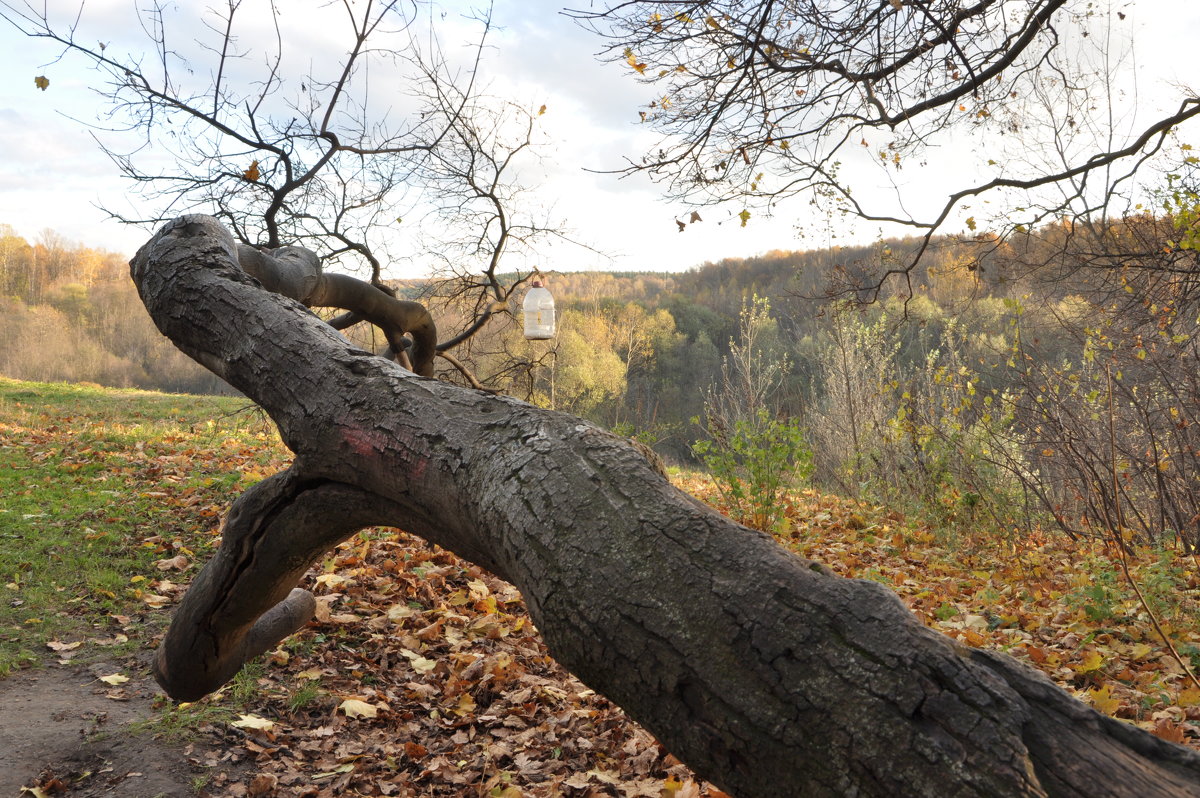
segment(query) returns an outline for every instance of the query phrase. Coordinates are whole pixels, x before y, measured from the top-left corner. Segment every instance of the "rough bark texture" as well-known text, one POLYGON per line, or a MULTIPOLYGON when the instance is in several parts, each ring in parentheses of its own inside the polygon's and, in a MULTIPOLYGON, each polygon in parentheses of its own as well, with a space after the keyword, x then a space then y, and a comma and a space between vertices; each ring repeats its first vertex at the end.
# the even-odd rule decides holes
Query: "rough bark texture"
POLYGON ((232 239, 213 219, 191 215, 168 224, 137 254, 132 272, 151 315, 179 347, 256 400, 270 413, 297 459, 291 469, 256 486, 233 506, 220 551, 186 595, 158 655, 157 677, 172 696, 193 699, 229 679, 243 660, 303 623, 312 600, 292 589, 310 561, 363 524, 402 526, 485 567, 519 587, 554 657, 649 728, 679 758, 735 796, 1200 796, 1200 756, 1089 709, 1030 669, 1005 656, 963 647, 921 625, 892 592, 871 581, 843 579, 782 549, 768 536, 740 527, 674 489, 628 443, 574 417, 419 377, 353 347, 296 303, 263 291, 238 268, 232 239))

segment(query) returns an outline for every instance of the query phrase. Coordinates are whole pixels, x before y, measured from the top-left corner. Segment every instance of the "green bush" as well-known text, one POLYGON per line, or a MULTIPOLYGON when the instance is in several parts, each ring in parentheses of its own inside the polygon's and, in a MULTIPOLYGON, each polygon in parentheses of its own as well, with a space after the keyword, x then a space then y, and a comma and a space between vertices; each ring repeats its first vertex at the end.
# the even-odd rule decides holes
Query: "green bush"
POLYGON ((785 492, 799 481, 809 478, 813 468, 813 454, 798 423, 794 420, 776 420, 763 408, 756 415, 735 422, 731 431, 709 422, 707 430, 710 438, 695 442, 692 449, 710 471, 721 495, 735 520, 760 530, 772 532, 781 530, 785 521, 783 499, 785 492))

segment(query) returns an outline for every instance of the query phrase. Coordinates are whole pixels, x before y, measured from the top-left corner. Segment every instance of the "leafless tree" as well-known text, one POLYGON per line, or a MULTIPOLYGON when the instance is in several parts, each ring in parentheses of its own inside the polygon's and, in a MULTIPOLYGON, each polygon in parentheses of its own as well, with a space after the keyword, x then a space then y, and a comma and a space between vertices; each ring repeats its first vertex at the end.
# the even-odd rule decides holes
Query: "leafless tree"
POLYGON ((1172 131, 1200 116, 1200 97, 1180 88, 1177 110, 1145 124, 1120 128, 1117 118, 1100 107, 1116 92, 1117 47, 1107 35, 1126 22, 1126 12, 1057 0, 979 1, 935 0, 646 0, 614 3, 604 10, 569 13, 607 39, 607 57, 625 63, 660 96, 641 113, 644 121, 662 134, 660 145, 626 170, 650 173, 675 198, 695 204, 735 203, 748 220, 751 207, 775 207, 782 198, 799 197, 857 219, 909 228, 921 236, 919 246, 897 263, 883 263, 843 289, 876 295, 890 277, 908 278, 935 235, 955 220, 973 230, 983 217, 985 198, 1016 208, 1000 225, 1000 239, 1035 222, 1067 214, 1082 219, 1101 217, 1140 167, 1163 148, 1172 131), (970 184, 970 176, 939 175, 937 148, 956 135, 982 141, 997 154, 980 156, 994 176, 970 184), (900 188, 900 169, 919 166, 923 181, 941 185, 945 192, 927 209, 909 209, 900 188), (1032 150, 1051 159, 1024 157, 1032 150))
MULTIPOLYGON (((343 53, 310 52, 303 71, 289 41, 299 33, 287 13, 230 0, 199 15, 158 1, 138 12, 148 51, 120 54, 110 43, 91 44, 85 31, 83 4, 73 19, 59 20, 32 3, 0 2, 0 17, 25 34, 58 43, 63 57, 82 57, 100 76, 99 92, 108 109, 104 125, 93 125, 99 145, 140 191, 147 214, 135 218, 109 209, 120 221, 153 225, 186 209, 204 209, 224 221, 239 242, 245 267, 278 287, 300 280, 283 292, 309 305, 346 309, 329 323, 341 330, 365 319, 382 329, 387 354, 427 375, 433 373, 433 356, 464 342, 495 317, 510 318, 508 301, 529 275, 520 262, 510 267, 507 283, 498 272, 504 253, 560 231, 547 221, 532 222, 528 212, 513 205, 521 159, 534 149, 540 113, 489 98, 479 85, 480 63, 492 24, 489 11, 471 19, 478 34, 463 56, 447 53, 433 31, 437 8, 402 0, 326 4, 319 12, 322 20, 342 33, 343 53), (384 268, 422 246, 443 264, 442 300, 456 302, 466 313, 449 339, 439 342, 432 318, 421 304, 399 300, 383 279, 384 268), (317 262, 277 259, 284 242, 317 253, 317 262), (370 273, 368 281, 326 271, 337 266, 370 273), (435 223, 440 235, 430 242, 413 231, 435 223), (497 125, 516 113, 524 125, 497 125)), ((468 381, 479 384, 459 358, 446 356, 468 381)))

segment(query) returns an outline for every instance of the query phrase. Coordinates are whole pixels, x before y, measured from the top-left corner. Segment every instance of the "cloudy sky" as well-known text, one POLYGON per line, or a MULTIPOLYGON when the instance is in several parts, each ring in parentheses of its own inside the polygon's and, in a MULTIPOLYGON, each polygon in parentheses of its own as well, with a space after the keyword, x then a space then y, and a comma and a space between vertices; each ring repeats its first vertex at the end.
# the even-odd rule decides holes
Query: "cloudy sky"
MULTIPOLYGON (((653 139, 637 123, 639 107, 645 107, 650 90, 635 83, 627 66, 596 61, 602 42, 558 13, 563 3, 543 0, 496 0, 492 16, 498 28, 484 66, 494 92, 531 106, 547 105, 543 124, 548 143, 530 181, 538 183, 538 202, 582 239, 608 254, 606 258, 581 250, 554 249, 543 266, 559 269, 680 270, 729 256, 748 256, 772 250, 819 247, 825 243, 824 226, 809 216, 803 200, 781 207, 770 220, 758 215, 743 229, 731 215, 737 209, 704 211, 705 221, 680 234, 673 219, 686 217, 687 208, 662 202, 654 186, 642 177, 623 178, 590 170, 618 169, 626 157, 636 159, 653 139)), ((93 90, 96 74, 74 57, 53 64, 58 51, 46 42, 25 38, 0 20, 0 188, 0 219, 31 240, 47 227, 76 242, 132 254, 148 233, 113 222, 96 205, 130 209, 136 201, 80 120, 94 121, 106 106, 93 90), (43 74, 52 80, 48 91, 38 91, 32 79, 43 74)), ((1139 92, 1149 106, 1170 82, 1200 85, 1200 71, 1192 57, 1195 31, 1200 30, 1200 4, 1173 0, 1141 0, 1120 4, 1135 35, 1139 92)), ((141 40, 133 21, 134 0, 89 0, 79 24, 79 39, 135 48, 141 40)), ((935 177, 957 172, 974 142, 949 147, 941 169, 911 172, 903 178, 936 198, 935 177)), ((438 31, 448 50, 470 38, 470 28, 460 14, 469 5, 448 1, 438 31)), ((316 53, 326 44, 325 28, 317 26, 308 40, 289 38, 284 45, 316 53)), ((293 22, 303 22, 305 3, 283 4, 293 22)), ((78 7, 75 0, 48 0, 51 8, 65 14, 78 7)), ((880 231, 860 226, 854 234, 870 239, 880 231)))

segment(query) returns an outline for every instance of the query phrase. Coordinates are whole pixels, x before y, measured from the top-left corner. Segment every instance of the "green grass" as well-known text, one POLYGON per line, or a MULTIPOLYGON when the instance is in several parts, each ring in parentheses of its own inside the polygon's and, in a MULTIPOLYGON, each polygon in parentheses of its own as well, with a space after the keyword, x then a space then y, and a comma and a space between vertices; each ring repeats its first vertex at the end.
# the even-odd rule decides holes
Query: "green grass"
POLYGON ((233 709, 205 701, 195 703, 185 703, 181 704, 167 703, 160 707, 156 713, 148 718, 128 724, 128 732, 134 735, 148 735, 166 742, 177 743, 193 740, 198 736, 200 727, 206 724, 222 725, 236 719, 237 714, 233 709))
POLYGON ((86 643, 75 654, 81 658, 100 650, 90 639, 110 642, 117 631, 131 638, 126 647, 146 644, 165 623, 169 610, 153 608, 142 599, 162 580, 186 581, 195 573, 194 565, 182 574, 159 572, 154 563, 183 553, 190 561, 206 559, 211 550, 222 512, 241 489, 285 465, 287 456, 267 418, 242 398, 173 395, 79 385, 32 383, 0 379, 0 679, 49 655, 48 641, 86 643))

